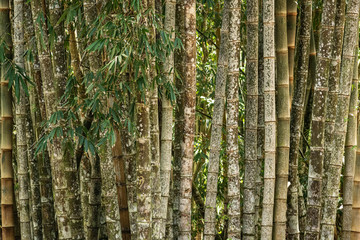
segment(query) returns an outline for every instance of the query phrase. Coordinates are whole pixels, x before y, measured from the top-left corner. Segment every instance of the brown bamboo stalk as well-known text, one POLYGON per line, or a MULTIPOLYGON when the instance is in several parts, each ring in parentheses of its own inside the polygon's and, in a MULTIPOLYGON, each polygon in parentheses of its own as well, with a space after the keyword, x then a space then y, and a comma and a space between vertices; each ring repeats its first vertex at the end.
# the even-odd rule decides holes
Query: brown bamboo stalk
POLYGON ((129 219, 128 196, 126 186, 126 176, 125 161, 122 146, 121 137, 119 131, 116 131, 116 140, 115 144, 112 149, 112 153, 115 171, 116 177, 116 182, 118 198, 121 226, 121 235, 123 240, 130 240, 131 238, 130 223, 129 219))
POLYGON ((296 31, 297 7, 298 3, 294 0, 287 0, 286 2, 287 14, 287 33, 288 55, 289 75, 289 79, 290 101, 290 107, 293 96, 294 92, 294 73, 295 51, 295 39, 296 31))
MULTIPOLYGON (((175 66, 178 67, 178 72, 181 78, 182 84, 177 84, 183 87, 179 94, 181 95, 178 99, 178 116, 180 121, 175 124, 175 135, 182 131, 175 140, 174 147, 178 152, 174 157, 178 164, 177 168, 178 174, 174 176, 174 181, 178 176, 181 183, 173 185, 180 190, 179 195, 178 206, 179 212, 175 214, 179 215, 177 224, 179 228, 179 236, 174 231, 174 238, 179 237, 179 239, 189 239, 191 235, 191 215, 192 177, 192 170, 194 151, 195 117, 196 91, 196 29, 196 0, 185 1, 177 2, 176 7, 176 24, 178 28, 179 37, 184 46, 183 50, 177 52, 175 56, 175 66)), ((176 196, 176 191, 173 196, 176 196)))
MULTIPOLYGON (((8 80, 5 79, 5 72, 6 70, 5 65, 1 65, 1 108, 1 159, 2 157, 1 166, 1 202, 2 234, 2 240, 14 240, 15 236, 14 227, 15 227, 14 216, 15 205, 14 200, 14 175, 12 165, 12 132, 13 128, 12 124, 13 120, 11 91, 8 87, 8 80)), ((0 21, 1 25, 0 30, 0 35, 10 49, 12 48, 10 25, 10 10, 9 1, 5 0, 0 0, 0 21)), ((7 57, 11 57, 11 53, 8 49, 5 53, 7 57)))

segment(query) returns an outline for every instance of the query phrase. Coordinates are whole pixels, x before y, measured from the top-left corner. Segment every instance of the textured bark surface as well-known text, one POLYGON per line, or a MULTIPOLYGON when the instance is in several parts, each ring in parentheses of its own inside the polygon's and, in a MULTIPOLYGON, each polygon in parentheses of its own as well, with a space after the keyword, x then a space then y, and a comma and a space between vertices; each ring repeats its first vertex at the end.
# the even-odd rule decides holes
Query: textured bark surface
POLYGON ((136 124, 138 135, 136 146, 137 150, 136 155, 137 188, 137 219, 136 223, 137 225, 137 239, 151 239, 151 210, 152 212, 151 203, 151 161, 150 138, 150 111, 148 103, 149 101, 149 92, 145 90, 144 95, 144 99, 140 94, 137 98, 136 109, 136 124))
MULTIPOLYGON (((14 230, 15 222, 14 212, 15 208, 14 195, 14 174, 12 164, 12 138, 13 124, 12 101, 11 92, 8 87, 8 82, 5 78, 5 74, 1 74, 1 132, 1 198, 1 232, 3 240, 15 240, 15 234, 14 230)), ((10 25, 10 8, 8 0, 0 0, 0 21, 1 25, 0 30, 0 34, 8 47, 12 47, 10 25)), ((7 57, 11 57, 11 52, 7 51, 5 53, 7 57)), ((1 72, 5 72, 5 67, 1 64, 1 72)))
MULTIPOLYGON (((340 35, 340 39, 344 35, 342 56, 341 59, 341 69, 336 108, 333 113, 335 117, 334 131, 330 134, 334 135, 333 148, 333 153, 329 160, 328 166, 325 164, 326 176, 326 181, 324 193, 327 197, 327 201, 324 201, 323 215, 322 220, 322 228, 326 228, 324 232, 323 230, 320 238, 325 239, 333 238, 336 219, 336 214, 338 202, 338 196, 340 188, 340 178, 342 165, 344 154, 344 150, 348 120, 349 105, 354 62, 355 54, 355 47, 357 43, 358 23, 359 1, 350 1, 347 5, 344 34, 337 34, 337 27, 335 27, 335 38, 340 35)), ((338 3, 338 11, 344 11, 343 3, 338 3)), ((336 20, 336 24, 338 24, 339 20, 337 15, 336 20)), ((329 89, 332 87, 329 80, 329 89)), ((347 239, 351 236, 348 232, 348 237, 344 239, 347 239)), ((347 229, 351 228, 347 225, 347 229)))
MULTIPOLYGON (((167 216, 168 212, 173 213, 171 208, 169 212, 168 210, 169 200, 170 195, 171 171, 172 152, 173 118, 173 107, 169 98, 164 94, 162 99, 161 120, 162 125, 161 132, 160 166, 161 197, 161 216, 162 220, 160 229, 162 236, 166 236, 166 224, 167 216)), ((166 0, 165 3, 165 15, 164 24, 165 30, 169 32, 172 40, 175 36, 175 16, 176 0, 166 0)), ((164 67, 164 71, 166 75, 167 80, 170 84, 174 84, 174 55, 175 54, 171 53, 166 60, 164 67)))
MULTIPOLYGON (((174 147, 180 147, 179 155, 177 155, 177 161, 180 162, 180 168, 176 169, 181 173, 177 176, 180 180, 180 184, 174 187, 178 187, 179 191, 179 197, 178 206, 179 215, 177 224, 179 229, 178 240, 190 239, 191 235, 191 207, 192 185, 192 170, 194 151, 195 117, 196 91, 196 0, 187 0, 176 3, 176 24, 180 39, 185 48, 177 53, 175 62, 176 66, 183 65, 179 68, 177 68, 183 84, 183 89, 179 94, 183 95, 178 98, 179 103, 178 116, 182 119, 176 127, 177 131, 182 131, 178 139, 179 141, 174 143, 179 145, 174 147)), ((178 237, 174 232, 174 238, 178 237)), ((176 196, 176 192, 173 194, 176 196)))
POLYGON ((240 40, 241 0, 230 0, 229 5, 229 31, 228 60, 228 67, 226 99, 227 104, 226 107, 226 115, 227 149, 226 149, 228 165, 227 175, 228 179, 228 188, 227 192, 228 202, 228 218, 227 237, 234 240, 241 239, 241 217, 240 196, 239 163, 238 131, 239 105, 239 96, 238 98, 239 85, 238 78, 239 80, 240 54, 240 40))
POLYGON ((348 119, 346 139, 345 146, 345 161, 344 176, 343 199, 343 204, 342 227, 342 231, 341 235, 342 239, 351 239, 352 224, 353 220, 355 220, 352 216, 354 184, 354 178, 356 166, 356 158, 357 136, 357 113, 358 91, 358 45, 355 52, 354 67, 352 81, 351 93, 349 106, 348 119))
MULTIPOLYGON (((42 220, 42 213, 43 211, 47 213, 51 219, 51 224, 55 224, 54 215, 52 191, 51 187, 42 192, 40 192, 42 179, 40 177, 40 155, 35 157, 35 149, 34 144, 36 140, 36 135, 40 135, 40 129, 39 124, 42 120, 41 111, 39 101, 40 97, 43 100, 38 92, 38 88, 34 86, 33 91, 29 91, 29 96, 26 96, 26 113, 30 113, 31 111, 30 105, 35 106, 35 115, 33 119, 31 114, 26 114, 26 131, 27 151, 28 163, 29 167, 31 207, 30 210, 32 221, 33 236, 34 240, 42 239, 43 233, 42 223, 46 223, 46 218, 42 220), (51 203, 47 205, 49 208, 42 208, 42 199, 46 200, 50 199, 51 203)), ((27 62, 27 68, 36 83, 41 81, 38 56, 37 58, 36 44, 33 38, 35 38, 35 34, 32 20, 30 4, 26 4, 24 7, 24 38, 27 48, 33 48, 34 62, 27 62)), ((56 229, 52 229, 48 234, 55 233, 56 229)), ((51 175, 48 174, 49 182, 51 186, 51 175)), ((50 163, 46 169, 50 170, 50 163)))
MULTIPOLYGON (((340 165, 340 170, 343 158, 347 127, 350 119, 347 119, 349 112, 350 96, 352 87, 352 83, 354 67, 355 53, 358 54, 355 50, 358 46, 359 18, 359 6, 360 0, 348 1, 346 11, 342 58, 341 61, 341 68, 339 88, 338 102, 336 114, 335 135, 335 164, 340 165)), ((344 211, 345 215, 343 221, 346 225, 342 235, 343 239, 350 239, 350 223, 348 218, 351 207, 351 194, 345 194, 349 185, 347 179, 349 176, 350 171, 353 171, 352 163, 345 162, 344 183, 344 211)), ((339 193, 340 176, 337 177, 334 187, 339 193)))
POLYGON ((321 238, 326 239, 334 235, 336 216, 336 211, 338 203, 338 189, 334 187, 340 176, 342 163, 336 162, 335 158, 337 153, 335 151, 335 136, 334 138, 336 115, 336 106, 338 102, 338 96, 340 72, 341 56, 343 41, 343 37, 345 18, 345 1, 337 1, 337 11, 335 21, 334 46, 332 56, 332 62, 330 66, 329 86, 329 90, 326 107, 325 134, 325 146, 324 169, 323 192, 324 198, 322 210, 321 233, 321 238))
MULTIPOLYGON (((22 90, 16 105, 16 139, 17 161, 17 174, 19 185, 19 201, 20 221, 21 239, 31 239, 30 209, 30 190, 29 192, 30 185, 27 149, 26 128, 26 117, 27 113, 26 104, 26 96, 24 90, 22 90)), ((23 57, 25 44, 24 39, 24 0, 18 0, 14 2, 14 13, 17 17, 14 20, 14 32, 13 36, 14 52, 14 60, 16 65, 23 69, 25 66, 23 57)))
POLYGON ((264 108, 265 135, 264 148, 264 193, 262 205, 262 212, 261 235, 262 239, 272 239, 273 214, 274 204, 275 180, 275 171, 276 139, 276 114, 275 85, 275 16, 275 0, 267 0, 263 2, 263 16, 264 28, 263 32, 264 50, 264 108))
MULTIPOLYGON (((161 225, 161 210, 163 206, 161 204, 161 192, 160 169, 160 150, 159 127, 158 94, 158 87, 155 83, 151 91, 150 104, 150 123, 151 145, 151 169, 152 174, 151 178, 152 186, 152 239, 161 239, 162 237, 160 229, 161 225)), ((153 70, 155 67, 153 63, 153 70)), ((155 75, 151 77, 154 79, 155 75)), ((153 75, 154 71, 150 74, 153 75)))
POLYGON ((286 235, 286 220, 287 198, 287 187, 288 183, 289 161, 290 135, 290 114, 289 77, 289 65, 287 31, 286 20, 287 20, 283 13, 286 11, 286 0, 275 0, 275 36, 276 58, 276 103, 277 125, 277 142, 276 165, 275 197, 274 216, 274 228, 273 239, 285 239, 286 235))
POLYGON ((259 239, 261 232, 261 221, 262 205, 261 201, 263 193, 263 176, 262 172, 264 161, 264 152, 265 130, 265 117, 264 108, 265 104, 264 99, 264 35, 263 12, 263 1, 261 0, 259 3, 259 25, 258 58, 258 109, 257 142, 257 166, 259 169, 257 170, 260 174, 257 175, 256 180, 256 188, 255 211, 255 218, 256 224, 255 235, 255 239, 259 239))
MULTIPOLYGON (((25 122, 26 130, 27 156, 28 160, 30 183, 30 195, 31 199, 30 212, 32 224, 31 226, 33 231, 33 240, 39 240, 43 239, 42 234, 43 230, 42 229, 42 211, 41 200, 40 187, 39 170, 38 172, 39 166, 39 158, 35 154, 35 150, 33 145, 35 141, 35 136, 33 127, 33 123, 30 115, 28 113, 26 116, 26 124, 25 122)), ((30 103, 27 95, 26 97, 26 112, 29 113, 30 111, 30 103)), ((50 205, 50 209, 48 213, 53 214, 53 206, 50 205)), ((47 191, 53 192, 51 189, 47 191)), ((54 219, 54 214, 51 218, 54 219)))
POLYGON ((106 225, 107 237, 110 239, 121 239, 121 233, 120 214, 117 194, 116 181, 114 166, 112 155, 112 148, 108 142, 101 147, 99 155, 100 159, 101 177, 101 202, 104 207, 106 219, 105 218, 106 225))
POLYGON ((126 175, 127 200, 128 200, 129 216, 131 235, 131 239, 136 239, 137 228, 136 225, 137 210, 136 189, 136 182, 137 178, 136 169, 136 164, 134 146, 133 139, 131 133, 130 134, 126 128, 122 130, 122 135, 121 133, 124 158, 126 175))
POLYGON ((294 93, 292 103, 290 125, 290 153, 289 157, 290 165, 289 178, 290 184, 288 192, 289 200, 287 215, 288 219, 288 235, 289 239, 299 239, 299 224, 298 220, 299 216, 298 207, 298 193, 299 189, 298 166, 300 143, 306 96, 306 90, 309 72, 308 71, 309 64, 310 42, 312 23, 312 1, 300 1, 300 23, 298 33, 297 47, 295 51, 295 70, 294 68, 295 80, 294 93))
POLYGON ((64 43, 65 37, 64 25, 63 22, 59 22, 60 18, 63 13, 63 2, 59 0, 49 0, 48 6, 49 10, 50 18, 50 22, 53 28, 56 39, 55 39, 53 48, 51 49, 54 66, 54 74, 55 86, 57 94, 57 98, 60 99, 64 92, 66 84, 67 76, 67 67, 65 47, 64 43))
POLYGON ((322 27, 319 40, 319 49, 317 54, 316 75, 314 86, 313 104, 317 104, 317 108, 313 108, 311 126, 312 131, 311 138, 311 142, 309 166, 308 178, 307 201, 307 213, 306 222, 305 239, 318 239, 320 230, 321 208, 322 181, 324 152, 324 136, 325 114, 328 91, 328 87, 329 69, 333 45, 333 41, 335 22, 336 6, 336 2, 332 0, 324 0, 324 10, 321 21, 322 27))
POLYGON ((246 70, 246 90, 247 88, 245 123, 245 165, 244 188, 243 226, 243 233, 244 239, 254 239, 255 235, 255 225, 256 227, 255 216, 256 188, 255 183, 258 174, 257 159, 257 133, 258 111, 258 21, 259 13, 257 0, 252 0, 247 2, 247 54, 246 59, 247 63, 246 70))
POLYGON ((212 123, 210 143, 210 153, 208 167, 205 210, 204 227, 204 240, 214 240, 216 233, 216 200, 218 185, 218 179, 222 133, 225 102, 226 81, 228 73, 228 69, 229 53, 228 49, 229 45, 229 6, 230 2, 229 0, 225 0, 222 15, 221 38, 221 42, 217 67, 216 82, 215 92, 214 109, 212 119, 212 123))

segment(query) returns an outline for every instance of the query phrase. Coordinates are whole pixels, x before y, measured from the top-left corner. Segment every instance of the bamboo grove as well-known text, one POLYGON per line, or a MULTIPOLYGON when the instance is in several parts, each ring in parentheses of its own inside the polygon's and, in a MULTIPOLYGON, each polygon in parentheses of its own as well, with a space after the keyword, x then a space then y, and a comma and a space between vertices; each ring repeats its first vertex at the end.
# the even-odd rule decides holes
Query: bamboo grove
POLYGON ((1 195, 0 240, 131 239, 258 240, 275 240, 360 239, 360 117, 358 113, 359 97, 359 16, 360 0, 55 0, 0 0, 0 121, 1 195))

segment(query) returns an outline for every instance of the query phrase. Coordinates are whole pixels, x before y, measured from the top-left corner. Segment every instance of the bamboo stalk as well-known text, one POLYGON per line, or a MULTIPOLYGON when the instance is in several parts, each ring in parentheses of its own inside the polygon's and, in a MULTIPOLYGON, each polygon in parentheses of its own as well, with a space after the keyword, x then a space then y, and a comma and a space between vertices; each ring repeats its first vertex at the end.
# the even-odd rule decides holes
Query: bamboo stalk
POLYGON ((353 214, 354 186, 354 177, 356 168, 357 136, 357 120, 358 86, 358 47, 356 47, 354 63, 354 68, 352 82, 352 87, 349 107, 348 120, 346 140, 345 147, 345 159, 344 178, 343 203, 342 228, 342 234, 341 232, 342 239, 351 239, 352 226, 355 222, 352 215, 353 214))
POLYGON ((245 165, 244 188, 243 228, 244 239, 253 239, 255 235, 255 207, 256 189, 255 182, 258 173, 257 160, 257 133, 258 111, 258 22, 259 12, 258 7, 259 5, 257 0, 252 0, 247 2, 247 50, 247 54, 246 59, 247 63, 246 72, 247 72, 246 79, 246 87, 247 89, 245 123, 245 165))
POLYGON ((212 118, 212 125, 210 143, 210 153, 207 178, 205 212, 204 235, 204 240, 211 240, 215 239, 216 231, 215 224, 216 226, 216 206, 217 186, 219 170, 220 155, 223 123, 225 103, 226 80, 228 72, 229 25, 229 9, 230 1, 226 0, 224 3, 222 24, 221 29, 221 44, 220 48, 216 78, 216 80, 214 110, 212 118))
POLYGON ((321 19, 323 31, 321 31, 320 36, 319 50, 317 55, 316 76, 314 86, 314 94, 313 101, 318 103, 317 107, 313 108, 311 126, 312 131, 311 138, 312 145, 310 149, 309 171, 308 176, 307 203, 307 213, 306 222, 305 239, 318 239, 320 230, 321 208, 322 178, 323 171, 324 149, 325 112, 328 90, 329 69, 332 50, 332 41, 334 34, 336 7, 336 1, 332 0, 324 0, 324 12, 321 19))
POLYGON ((299 226, 298 195, 299 188, 298 165, 300 143, 303 121, 306 96, 306 89, 308 81, 309 69, 309 64, 310 42, 312 26, 312 1, 300 1, 300 22, 298 34, 297 46, 295 50, 295 79, 294 94, 292 102, 290 126, 290 172, 290 184, 288 192, 289 196, 289 203, 287 217, 288 215, 288 233, 289 239, 299 239, 299 226))
MULTIPOLYGON (((30 185, 27 150, 26 127, 26 97, 23 89, 20 93, 19 101, 16 105, 16 139, 17 161, 18 165, 17 172, 19 184, 19 200, 20 222, 21 239, 31 239, 30 208, 30 195, 29 191, 30 185)), ((17 17, 14 20, 14 58, 15 64, 24 70, 25 65, 23 56, 24 54, 24 14, 23 7, 24 9, 24 0, 16 0, 14 3, 14 13, 17 17)))
MULTIPOLYGON (((14 216, 15 203, 14 202, 14 175, 12 165, 12 132, 13 128, 12 123, 13 119, 12 110, 12 102, 11 91, 8 87, 8 82, 5 78, 5 74, 6 70, 5 65, 1 65, 1 100, 1 159, 2 157, 1 166, 1 208, 2 226, 1 224, 2 232, 2 239, 7 240, 14 240, 15 236, 14 227, 15 227, 14 216)), ((10 10, 9 1, 5 0, 0 0, 0 35, 11 50, 12 45, 11 41, 10 20, 10 10)), ((7 57, 11 57, 11 53, 8 49, 5 53, 7 57)))
MULTIPOLYGON (((166 227, 168 211, 172 213, 172 209, 168 209, 170 193, 171 175, 171 165, 172 155, 173 115, 173 107, 170 100, 164 93, 164 97, 162 99, 162 107, 161 124, 162 124, 161 133, 160 165, 161 191, 161 201, 162 209, 161 215, 162 221, 160 230, 162 234, 162 236, 166 236, 166 227)), ((172 40, 174 40, 175 34, 175 12, 176 0, 166 0, 165 3, 165 15, 164 24, 165 30, 169 33, 172 40)), ((173 69, 174 65, 174 54, 170 53, 164 65, 164 71, 166 75, 167 80, 170 84, 174 84, 174 73, 173 69)))
POLYGON ((286 225, 287 195, 288 176, 289 170, 289 159, 290 137, 290 102, 291 104, 289 85, 289 66, 288 45, 287 34, 286 17, 283 13, 287 10, 286 0, 275 0, 275 37, 276 59, 276 102, 277 128, 276 169, 275 192, 274 219, 274 231, 273 235, 274 239, 285 239, 286 235, 286 225))

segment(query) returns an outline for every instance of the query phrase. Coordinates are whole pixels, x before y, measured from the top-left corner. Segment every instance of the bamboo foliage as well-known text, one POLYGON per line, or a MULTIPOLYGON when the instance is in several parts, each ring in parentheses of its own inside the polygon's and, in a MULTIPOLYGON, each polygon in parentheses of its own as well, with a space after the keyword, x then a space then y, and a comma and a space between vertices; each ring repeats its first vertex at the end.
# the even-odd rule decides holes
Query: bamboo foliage
POLYGON ((193 239, 197 240, 234 239, 254 240, 259 239, 357 239, 360 235, 358 224, 360 210, 360 148, 355 149, 360 136, 358 113, 358 44, 360 0, 303 0, 298 2, 291 0, 232 0, 198 1, 192 0, 96 1, 31 0, 27 6, 23 0, 15 0, 13 15, 7 0, 0 0, 0 103, 1 197, 1 239, 55 240, 76 239, 193 239))

